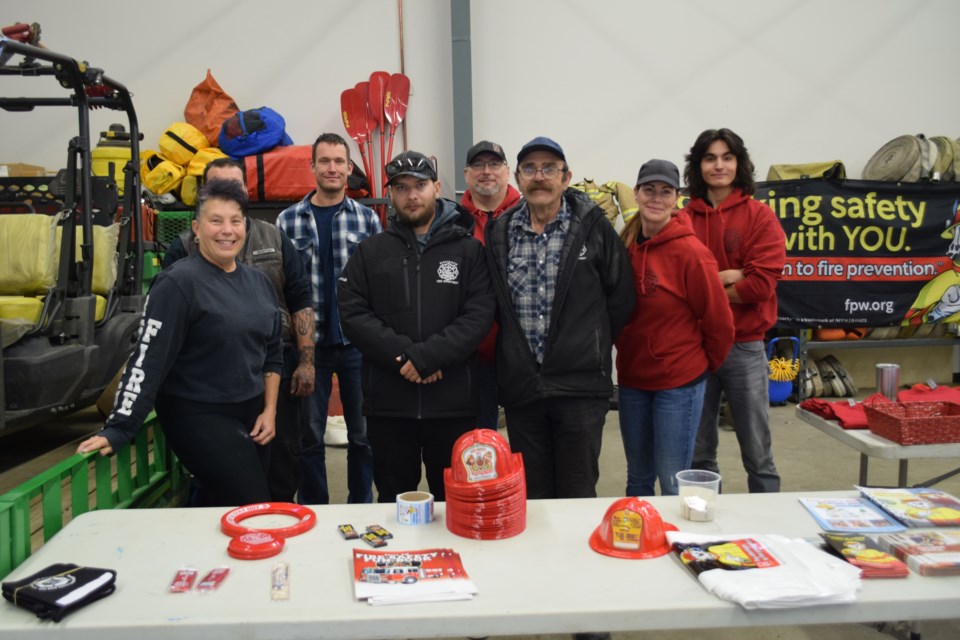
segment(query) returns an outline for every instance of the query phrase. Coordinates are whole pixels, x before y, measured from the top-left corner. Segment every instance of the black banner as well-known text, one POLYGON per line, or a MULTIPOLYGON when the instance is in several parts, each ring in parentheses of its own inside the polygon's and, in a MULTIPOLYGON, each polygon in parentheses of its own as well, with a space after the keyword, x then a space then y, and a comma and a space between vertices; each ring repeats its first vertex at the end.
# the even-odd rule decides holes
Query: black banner
POLYGON ((878 326, 958 321, 960 312, 960 183, 926 184, 812 179, 758 183, 755 198, 768 204, 778 217, 786 235, 787 261, 778 287, 779 325, 786 327, 878 326))

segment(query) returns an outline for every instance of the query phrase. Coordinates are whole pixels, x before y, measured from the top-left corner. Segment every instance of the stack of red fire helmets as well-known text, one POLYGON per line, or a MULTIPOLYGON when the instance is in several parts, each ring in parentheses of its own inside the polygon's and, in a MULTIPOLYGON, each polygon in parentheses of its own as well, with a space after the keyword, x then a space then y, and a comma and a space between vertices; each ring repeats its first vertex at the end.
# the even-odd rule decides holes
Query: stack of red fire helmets
POLYGON ((509 443, 495 430, 477 429, 460 436, 452 451, 451 467, 444 470, 444 480, 446 496, 446 524, 450 531, 463 537, 486 540, 509 538, 523 532, 526 524, 526 488, 524 468, 521 455, 510 451, 509 443))

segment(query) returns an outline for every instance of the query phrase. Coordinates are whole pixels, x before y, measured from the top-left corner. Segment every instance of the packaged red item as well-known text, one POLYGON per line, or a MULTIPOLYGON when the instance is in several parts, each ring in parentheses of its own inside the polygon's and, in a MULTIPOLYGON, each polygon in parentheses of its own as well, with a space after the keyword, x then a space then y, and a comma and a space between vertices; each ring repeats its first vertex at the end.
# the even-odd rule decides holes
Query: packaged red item
POLYGON ((184 567, 177 571, 168 589, 170 593, 180 593, 190 591, 195 583, 198 573, 193 567, 184 567))
POLYGON ((230 570, 228 566, 222 566, 210 570, 197 585, 195 590, 203 592, 216 590, 229 574, 230 570))

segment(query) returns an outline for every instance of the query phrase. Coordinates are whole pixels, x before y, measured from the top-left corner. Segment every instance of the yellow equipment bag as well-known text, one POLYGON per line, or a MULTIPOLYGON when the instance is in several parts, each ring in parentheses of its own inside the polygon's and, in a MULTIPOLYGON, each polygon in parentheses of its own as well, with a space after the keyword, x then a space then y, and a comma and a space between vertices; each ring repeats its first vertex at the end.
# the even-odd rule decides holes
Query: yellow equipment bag
POLYGON ((192 125, 185 122, 177 122, 168 127, 161 136, 159 143, 160 155, 164 158, 182 166, 186 167, 197 153, 201 149, 209 146, 206 136, 198 129, 192 125))
POLYGON ((159 195, 173 190, 179 186, 186 173, 186 169, 182 166, 164 158, 155 151, 148 150, 141 153, 141 177, 143 185, 153 193, 159 195))
POLYGON ((838 159, 829 161, 796 164, 775 164, 770 166, 766 180, 773 181, 794 180, 821 177, 834 180, 841 180, 846 178, 845 166, 838 159))
POLYGON ((225 158, 229 157, 218 148, 214 147, 206 147, 199 150, 187 166, 187 176, 201 177, 207 165, 214 160, 220 158, 225 158))
POLYGON ((195 205, 197 198, 199 180, 201 179, 197 176, 189 174, 184 177, 184 178, 180 186, 180 200, 186 205, 191 207, 195 205))

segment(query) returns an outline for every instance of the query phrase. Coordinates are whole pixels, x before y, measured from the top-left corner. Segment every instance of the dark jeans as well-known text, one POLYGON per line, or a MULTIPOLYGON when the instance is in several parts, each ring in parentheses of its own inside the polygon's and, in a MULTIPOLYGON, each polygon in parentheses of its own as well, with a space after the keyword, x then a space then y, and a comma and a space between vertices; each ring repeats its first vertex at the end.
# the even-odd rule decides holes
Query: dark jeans
POLYGON ((191 401, 158 394, 155 404, 157 414, 171 448, 185 466, 197 479, 202 486, 202 498, 194 506, 233 506, 270 501, 270 496, 265 471, 269 455, 269 447, 256 444, 249 435, 263 407, 263 397, 259 396, 243 402, 226 404, 191 401))
POLYGON ((461 435, 475 428, 476 417, 423 419, 407 418, 388 418, 367 416, 368 433, 373 450, 374 476, 380 503, 393 503, 399 493, 417 490, 421 477, 421 463, 426 469, 426 477, 430 491, 437 501, 445 501, 443 470, 450 465, 453 445, 461 435))
POLYGON ((480 405, 480 413, 477 418, 477 428, 498 429, 499 411, 497 389, 496 368, 494 362, 485 362, 478 359, 476 368, 478 393, 480 405))
POLYGON ((526 472, 527 498, 532 499, 596 497, 596 486, 599 476, 599 460, 605 416, 609 408, 609 398, 556 397, 519 406, 504 407, 511 450, 522 454, 526 472))
POLYGON ((291 345, 284 345, 284 376, 281 380, 277 403, 276 424, 276 436, 271 444, 270 459, 267 476, 272 501, 293 502, 296 494, 302 485, 301 452, 301 441, 303 432, 310 428, 305 419, 307 414, 304 405, 304 399, 291 395, 291 376, 298 363, 296 349, 291 345))
POLYGON ((727 358, 717 371, 708 375, 692 468, 720 472, 717 461, 719 420, 721 392, 726 396, 729 405, 743 465, 746 472, 749 492, 780 492, 780 478, 773 459, 769 415, 769 366, 762 341, 734 343, 727 358))
POLYGON ((298 500, 302 504, 329 504, 329 494, 326 474, 324 437, 333 375, 337 376, 348 436, 347 465, 348 503, 368 503, 373 501, 372 489, 373 471, 371 448, 367 438, 366 422, 362 413, 361 369, 362 356, 356 348, 348 346, 316 347, 315 352, 316 389, 309 404, 309 428, 305 429, 303 442, 302 461, 303 480, 298 500))

